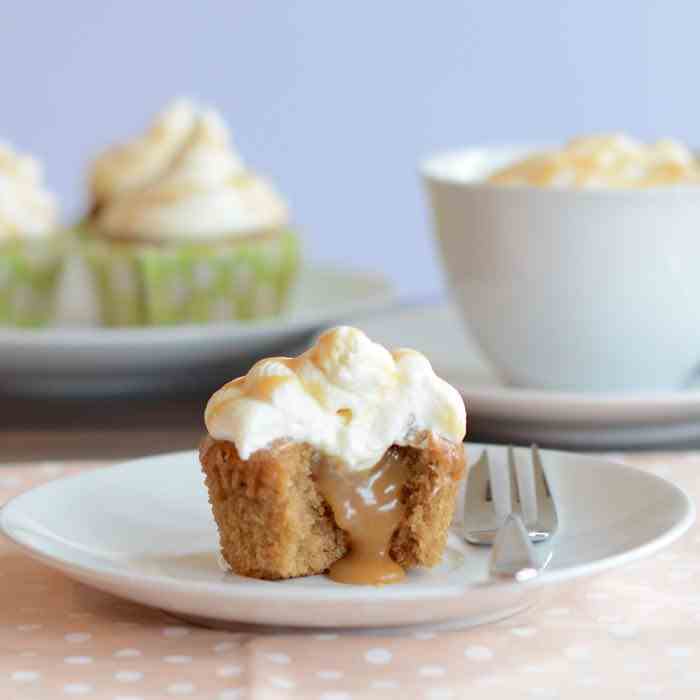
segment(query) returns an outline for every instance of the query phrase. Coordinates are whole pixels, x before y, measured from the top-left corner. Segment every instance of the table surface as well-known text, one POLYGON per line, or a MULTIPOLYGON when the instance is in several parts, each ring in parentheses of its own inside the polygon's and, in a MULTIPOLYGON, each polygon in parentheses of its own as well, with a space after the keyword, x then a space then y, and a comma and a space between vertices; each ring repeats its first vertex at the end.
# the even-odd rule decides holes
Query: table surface
MULTIPOLYGON (((429 627, 416 631, 369 634, 338 630, 322 633, 246 627, 232 633, 191 627, 163 613, 92 590, 31 559, 0 537, 0 698, 88 698, 99 700, 150 700, 181 697, 193 700, 275 699, 309 698, 317 700, 487 698, 494 700, 525 698, 637 698, 697 699, 700 695, 700 592, 700 527, 696 524, 678 543, 653 557, 606 574, 554 590, 533 609, 498 623, 477 628, 447 631, 429 627)), ((613 456, 674 481, 696 499, 700 492, 700 453, 613 456)), ((32 465, 7 465, 0 469, 0 503, 31 486, 81 470, 103 465, 46 462, 32 465)))

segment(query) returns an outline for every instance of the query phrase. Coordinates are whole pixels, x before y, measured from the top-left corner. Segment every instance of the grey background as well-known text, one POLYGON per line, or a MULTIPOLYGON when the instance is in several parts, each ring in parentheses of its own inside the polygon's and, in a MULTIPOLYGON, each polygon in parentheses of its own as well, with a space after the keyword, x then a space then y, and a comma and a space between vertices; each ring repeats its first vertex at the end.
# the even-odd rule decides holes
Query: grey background
POLYGON ((218 105, 230 122, 239 148, 251 166, 272 175, 289 199, 313 258, 346 260, 357 265, 386 270, 406 296, 433 293, 442 287, 442 277, 431 241, 429 219, 416 170, 420 159, 436 150, 485 142, 558 140, 580 132, 623 128, 644 139, 667 135, 698 144, 700 99, 696 95, 697 37, 700 3, 677 1, 590 0, 573 2, 500 0, 411 2, 358 0, 351 2, 260 0, 218 2, 44 1, 5 2, 0 9, 0 137, 45 159, 49 183, 62 197, 66 219, 79 214, 84 200, 83 180, 85 161, 101 147, 137 131, 174 95, 191 95, 218 105))

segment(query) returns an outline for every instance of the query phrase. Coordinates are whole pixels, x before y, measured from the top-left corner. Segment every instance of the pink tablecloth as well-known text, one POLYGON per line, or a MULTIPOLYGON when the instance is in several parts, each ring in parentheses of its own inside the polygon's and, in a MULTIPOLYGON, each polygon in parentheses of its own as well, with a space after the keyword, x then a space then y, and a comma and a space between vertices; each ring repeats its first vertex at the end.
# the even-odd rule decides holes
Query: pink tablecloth
MULTIPOLYGON (((91 590, 28 558, 2 539, 0 548, 0 698, 81 698, 119 700, 185 699, 278 699, 356 700, 360 698, 482 698, 510 700, 517 698, 693 698, 700 698, 700 530, 696 526, 677 545, 650 559, 560 591, 528 612, 493 625, 458 631, 420 630, 389 636, 361 636, 348 632, 330 634, 272 634, 249 630, 235 634, 186 626, 164 614, 91 590)), ((700 491, 700 455, 629 457, 626 461, 670 478, 696 497, 700 491)), ((45 464, 0 469, 0 502, 29 487, 79 469, 75 465, 45 464)))

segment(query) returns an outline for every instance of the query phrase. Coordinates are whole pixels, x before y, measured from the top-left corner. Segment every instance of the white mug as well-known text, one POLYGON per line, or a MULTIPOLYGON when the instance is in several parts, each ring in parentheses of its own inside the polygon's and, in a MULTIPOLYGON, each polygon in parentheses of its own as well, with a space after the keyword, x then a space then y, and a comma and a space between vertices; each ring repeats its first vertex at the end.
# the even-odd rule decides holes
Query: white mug
POLYGON ((509 382, 515 385, 565 391, 630 392, 669 390, 686 387, 700 363, 700 186, 686 185, 636 189, 560 189, 488 184, 488 173, 534 150, 530 148, 479 148, 432 157, 421 167, 434 213, 434 224, 452 296, 486 354, 509 382))

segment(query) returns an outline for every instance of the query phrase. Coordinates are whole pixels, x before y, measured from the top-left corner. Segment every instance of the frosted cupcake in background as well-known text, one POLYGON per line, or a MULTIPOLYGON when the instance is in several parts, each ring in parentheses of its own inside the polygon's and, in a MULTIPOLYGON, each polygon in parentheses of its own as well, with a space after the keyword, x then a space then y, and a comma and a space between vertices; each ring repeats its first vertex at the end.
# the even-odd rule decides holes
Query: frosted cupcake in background
POLYGON ((298 267, 298 242, 289 227, 289 213, 285 202, 268 181, 248 170, 232 145, 227 128, 218 114, 187 100, 178 100, 161 113, 143 136, 106 151, 95 160, 90 175, 91 213, 83 227, 87 256, 96 284, 103 323, 110 325, 131 325, 197 323, 221 320, 260 318, 281 312, 298 267))
POLYGON ((0 143, 0 324, 31 327, 45 325, 53 317, 64 253, 63 237, 59 233, 57 204, 53 195, 44 189, 42 169, 38 161, 27 155, 21 154, 6 144, 0 143))

